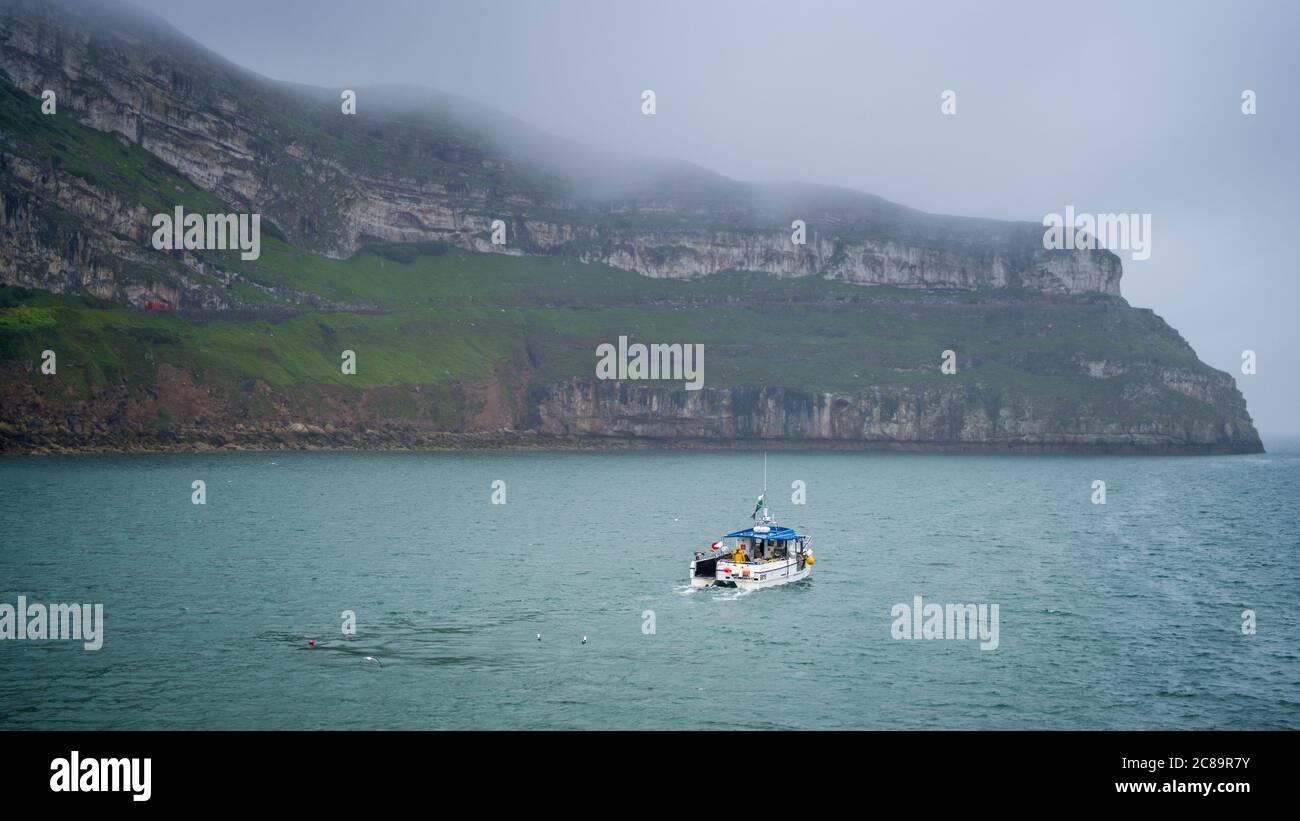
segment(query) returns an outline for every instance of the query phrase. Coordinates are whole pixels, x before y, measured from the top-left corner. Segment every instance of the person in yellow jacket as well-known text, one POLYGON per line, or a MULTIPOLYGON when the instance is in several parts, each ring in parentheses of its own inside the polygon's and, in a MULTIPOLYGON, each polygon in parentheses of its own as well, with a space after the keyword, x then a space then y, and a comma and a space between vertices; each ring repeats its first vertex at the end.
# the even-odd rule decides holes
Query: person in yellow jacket
POLYGON ((741 563, 745 561, 745 555, 743 547, 740 543, 738 543, 732 555, 732 562, 741 563))

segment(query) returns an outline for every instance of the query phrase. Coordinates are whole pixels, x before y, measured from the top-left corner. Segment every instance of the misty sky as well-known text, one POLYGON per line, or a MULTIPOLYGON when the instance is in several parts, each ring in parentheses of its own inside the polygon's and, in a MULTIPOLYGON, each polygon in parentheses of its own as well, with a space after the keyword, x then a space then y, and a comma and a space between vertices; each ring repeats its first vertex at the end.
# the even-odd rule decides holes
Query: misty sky
POLYGON ((1183 333, 1203 360, 1236 376, 1262 435, 1298 433, 1300 266, 1292 243, 1300 182, 1298 101, 1300 4, 1252 2, 933 3, 801 2, 543 2, 415 2, 411 0, 133 0, 224 56, 270 77, 338 88, 386 82, 426 85, 474 98, 562 136, 617 149, 684 159, 739 179, 808 181, 857 188, 931 212, 1039 221, 1050 211, 1151 213, 1152 257, 1137 263, 1124 253, 1123 295, 1134 305, 1152 308, 1183 333), (1258 114, 1244 117, 1239 99, 1244 88, 1258 93, 1258 114), (642 89, 657 93, 658 113, 650 118, 640 112, 642 89), (957 91, 957 116, 940 115, 940 93, 957 91), (1240 374, 1242 350, 1258 352, 1258 374, 1240 374))

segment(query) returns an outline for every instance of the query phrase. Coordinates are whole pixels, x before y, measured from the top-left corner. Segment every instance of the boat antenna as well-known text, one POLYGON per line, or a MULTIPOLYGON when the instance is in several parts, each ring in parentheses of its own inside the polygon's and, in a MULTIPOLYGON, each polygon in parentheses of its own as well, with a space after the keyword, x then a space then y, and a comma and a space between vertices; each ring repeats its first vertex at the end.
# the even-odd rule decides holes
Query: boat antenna
POLYGON ((758 499, 754 510, 750 517, 757 523, 758 521, 757 517, 760 510, 765 510, 765 520, 768 520, 770 517, 766 510, 767 470, 767 454, 765 450, 764 453, 763 491, 758 499))

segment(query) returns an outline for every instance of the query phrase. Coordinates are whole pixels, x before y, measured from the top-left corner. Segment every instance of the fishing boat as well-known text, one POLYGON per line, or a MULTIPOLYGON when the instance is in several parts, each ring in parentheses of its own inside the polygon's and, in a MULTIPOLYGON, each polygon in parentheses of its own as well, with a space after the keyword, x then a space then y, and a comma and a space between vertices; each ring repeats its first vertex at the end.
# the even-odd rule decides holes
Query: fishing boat
POLYGON ((759 589, 800 581, 808 576, 815 562, 811 547, 811 537, 799 534, 792 528, 778 525, 766 505, 766 458, 764 472, 764 489, 751 516, 755 521, 754 526, 732 532, 711 543, 708 551, 697 551, 690 565, 690 582, 693 587, 719 586, 746 589, 759 589))

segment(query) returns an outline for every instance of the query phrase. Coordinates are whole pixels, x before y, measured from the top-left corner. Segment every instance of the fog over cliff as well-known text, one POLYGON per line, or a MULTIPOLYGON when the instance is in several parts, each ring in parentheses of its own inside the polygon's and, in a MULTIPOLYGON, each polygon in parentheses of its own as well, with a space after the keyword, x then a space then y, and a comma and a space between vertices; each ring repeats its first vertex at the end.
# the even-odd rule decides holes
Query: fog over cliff
POLYGON ((1072 204, 1078 211, 1150 213, 1153 225, 1151 258, 1140 262, 1123 253, 1123 295, 1134 305, 1152 308, 1181 331, 1204 361, 1235 375, 1264 434, 1300 432, 1294 407, 1300 397, 1294 354, 1300 348, 1298 267, 1291 240, 1300 171, 1296 144, 1299 8, 1287 3, 1093 3, 1084 8, 1041 4, 662 2, 643 4, 596 2, 354 2, 350 0, 136 0, 198 41, 242 65, 276 79, 337 88, 384 84, 430 87, 453 93, 610 155, 576 157, 592 184, 618 188, 622 154, 693 163, 740 180, 804 182, 855 188, 934 213, 1037 221, 1072 204), (1247 348, 1259 354, 1258 374, 1240 374, 1240 355, 1247 348), (940 94, 948 88, 957 93, 957 116, 940 115, 940 94), (1257 92, 1258 114, 1242 115, 1240 97, 1245 88, 1257 92), (658 96, 655 116, 641 114, 641 92, 649 88, 658 96))

